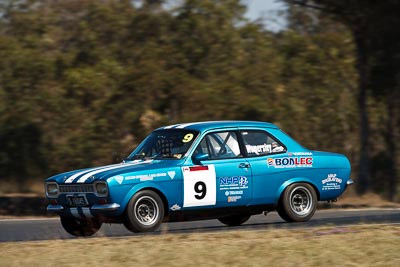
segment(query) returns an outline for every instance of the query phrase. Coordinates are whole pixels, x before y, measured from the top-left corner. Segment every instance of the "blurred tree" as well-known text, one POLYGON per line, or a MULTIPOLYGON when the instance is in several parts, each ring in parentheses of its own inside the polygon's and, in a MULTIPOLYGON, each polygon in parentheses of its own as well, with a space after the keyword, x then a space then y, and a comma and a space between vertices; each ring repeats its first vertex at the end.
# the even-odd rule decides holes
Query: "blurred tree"
MULTIPOLYGON (((18 179, 21 184, 26 177, 38 179, 58 172, 95 165, 107 164, 117 159, 117 155, 126 155, 152 129, 161 125, 177 122, 219 119, 242 119, 271 121, 281 126, 310 148, 343 152, 350 156, 353 165, 357 165, 358 146, 354 145, 359 138, 354 132, 357 123, 354 93, 357 81, 354 66, 354 46, 349 33, 341 26, 310 13, 293 15, 290 29, 280 33, 268 32, 262 24, 248 22, 244 17, 245 6, 241 0, 192 0, 176 1, 174 5, 168 6, 169 1, 91 0, 65 0, 61 1, 27 0, 23 1, 2 1, 4 9, 0 23, 0 144, 3 149, 0 153, 0 180, 18 179)), ((379 108, 376 116, 371 116, 375 123, 383 115, 379 108)))
POLYGON ((387 169, 389 200, 395 200, 398 177, 396 167, 397 157, 396 153, 398 149, 395 141, 399 131, 399 118, 400 95, 399 91, 400 83, 399 79, 400 61, 399 55, 400 51, 399 28, 390 26, 399 24, 400 19, 398 15, 400 8, 400 2, 395 0, 385 1, 376 1, 372 0, 364 1, 355 0, 349 1, 327 0, 288 0, 287 2, 301 6, 319 10, 331 16, 345 25, 352 33, 357 53, 357 63, 359 86, 358 100, 360 123, 360 149, 359 176, 357 187, 358 193, 364 193, 369 190, 370 181, 369 156, 371 146, 370 139, 370 126, 367 102, 369 92, 373 94, 377 103, 381 98, 385 103, 387 109, 386 126, 384 130, 386 140, 385 157, 388 162, 387 169))
POLYGON ((357 121, 355 115, 357 111, 353 95, 356 90, 356 72, 354 66, 354 48, 351 38, 351 34, 342 26, 312 10, 305 10, 296 6, 290 6, 288 12, 288 30, 278 36, 278 48, 284 56, 283 64, 282 85, 279 90, 282 101, 279 105, 284 107, 281 120, 286 129, 293 129, 293 135, 305 145, 313 149, 322 149, 340 152, 346 154, 354 165, 358 162, 355 156, 359 148, 356 144, 359 139, 354 134, 357 124, 351 122, 357 121))

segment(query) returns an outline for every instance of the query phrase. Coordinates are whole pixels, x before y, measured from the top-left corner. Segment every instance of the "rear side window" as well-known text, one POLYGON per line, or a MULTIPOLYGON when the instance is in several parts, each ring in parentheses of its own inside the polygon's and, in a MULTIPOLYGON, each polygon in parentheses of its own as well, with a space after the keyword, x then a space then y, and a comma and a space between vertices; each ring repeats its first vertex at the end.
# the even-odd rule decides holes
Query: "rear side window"
POLYGON ((250 130, 248 131, 241 131, 242 136, 247 154, 248 157, 254 157, 286 152, 286 149, 283 144, 278 141, 277 139, 270 135, 266 132, 262 131, 254 131, 250 130))
POLYGON ((209 159, 224 159, 241 157, 241 154, 236 132, 220 132, 216 133, 211 133, 206 135, 200 143, 196 149, 195 154, 200 153, 204 153, 209 155, 209 159))

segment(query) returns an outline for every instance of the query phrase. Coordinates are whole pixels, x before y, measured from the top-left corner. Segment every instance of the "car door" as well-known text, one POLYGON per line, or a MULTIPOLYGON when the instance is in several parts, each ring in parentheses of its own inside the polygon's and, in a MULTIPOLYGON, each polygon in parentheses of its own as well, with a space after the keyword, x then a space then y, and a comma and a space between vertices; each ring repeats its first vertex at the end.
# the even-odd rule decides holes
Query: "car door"
POLYGON ((287 177, 287 169, 283 168, 276 168, 274 165, 275 162, 280 160, 286 153, 287 149, 276 137, 264 130, 254 130, 250 129, 248 130, 241 130, 240 132, 245 148, 245 155, 251 167, 253 188, 252 205, 267 204, 271 204, 275 202, 276 193, 279 187, 287 177))
POLYGON ((197 162, 199 165, 183 167, 184 185, 184 207, 204 206, 211 205, 218 207, 240 206, 245 205, 251 201, 251 172, 249 164, 243 156, 243 152, 240 148, 238 140, 238 132, 234 131, 220 131, 209 133, 204 136, 196 148, 194 155, 203 155, 201 162, 197 162))

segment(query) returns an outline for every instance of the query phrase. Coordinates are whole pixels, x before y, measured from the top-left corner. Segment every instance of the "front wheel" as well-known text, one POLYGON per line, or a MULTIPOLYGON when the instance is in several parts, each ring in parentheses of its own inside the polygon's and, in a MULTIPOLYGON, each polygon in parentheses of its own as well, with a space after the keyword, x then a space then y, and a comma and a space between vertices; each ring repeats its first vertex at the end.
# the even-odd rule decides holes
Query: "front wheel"
POLYGON ((239 214, 237 215, 233 215, 225 217, 218 218, 219 221, 224 224, 228 226, 238 226, 246 222, 251 216, 249 215, 243 215, 239 214))
POLYGON ((72 217, 62 216, 61 215, 60 220, 62 225, 65 230, 66 231, 70 234, 76 236, 91 236, 95 234, 100 228, 102 224, 100 221, 93 219, 80 219, 72 217))
POLYGON ((304 222, 309 220, 314 214, 316 210, 317 204, 317 198, 316 193, 314 189, 310 184, 304 183, 297 183, 291 185, 287 187, 282 195, 280 200, 278 204, 277 211, 281 218, 289 222, 304 222))
POLYGON ((125 227, 129 230, 133 232, 151 232, 157 230, 160 226, 163 220, 164 216, 164 207, 163 202, 159 195, 155 192, 150 190, 143 190, 135 194, 131 199, 128 204, 126 212, 126 217, 124 223, 125 227))

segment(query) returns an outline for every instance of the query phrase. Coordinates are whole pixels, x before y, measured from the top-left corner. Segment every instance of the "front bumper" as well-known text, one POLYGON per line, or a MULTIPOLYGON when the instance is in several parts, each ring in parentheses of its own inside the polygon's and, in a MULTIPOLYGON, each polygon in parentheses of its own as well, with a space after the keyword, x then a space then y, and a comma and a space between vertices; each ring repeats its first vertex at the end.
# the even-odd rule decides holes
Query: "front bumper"
POLYGON ((106 204, 96 204, 89 207, 70 207, 57 204, 58 205, 49 204, 47 207, 47 211, 50 213, 54 213, 60 215, 69 216, 73 216, 79 218, 89 218, 99 216, 112 216, 117 214, 120 208, 120 205, 116 203, 110 203, 106 204))

